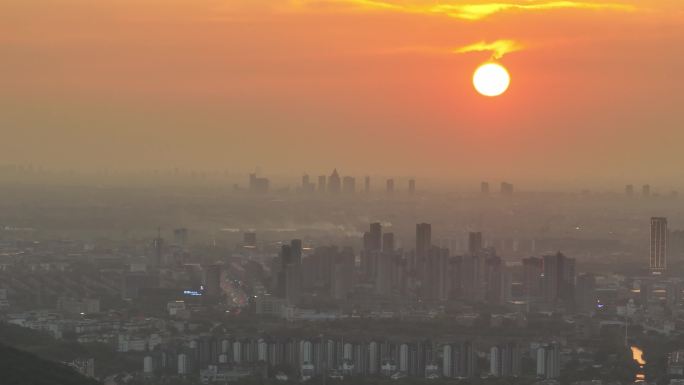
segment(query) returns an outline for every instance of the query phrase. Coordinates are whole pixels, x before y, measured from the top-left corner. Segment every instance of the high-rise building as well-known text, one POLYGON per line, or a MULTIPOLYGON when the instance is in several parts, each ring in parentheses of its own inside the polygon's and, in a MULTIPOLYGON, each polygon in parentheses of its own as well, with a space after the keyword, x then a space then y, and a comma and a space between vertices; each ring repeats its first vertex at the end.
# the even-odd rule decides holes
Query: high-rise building
POLYGON ((459 277, 460 293, 461 297, 476 300, 483 300, 486 292, 485 262, 486 260, 485 255, 466 255, 461 258, 459 269, 457 270, 459 277))
MULTIPOLYGON (((430 255, 432 247, 431 236, 431 225, 426 223, 421 223, 416 225, 416 247, 409 265, 409 268, 414 271, 419 281, 426 282, 429 273, 428 268, 428 259, 430 255)), ((424 290, 422 290, 424 295, 424 290)))
POLYGON ((291 263, 300 265, 302 262, 302 252, 303 254, 302 240, 298 239, 294 239, 290 241, 291 258, 291 263))
POLYGON ((334 194, 337 194, 341 192, 341 179, 336 169, 334 169, 332 173, 328 178, 327 185, 327 191, 334 194))
POLYGON ((330 286, 331 290, 331 296, 335 299, 346 299, 354 284, 354 255, 352 249, 346 249, 334 256, 331 267, 331 282, 330 286))
POLYGON ((560 376, 560 349, 557 343, 552 343, 540 346, 537 350, 537 371, 537 376, 547 379, 552 379, 560 376))
POLYGON ((281 265, 278 270, 277 288, 277 292, 281 298, 285 298, 289 304, 293 304, 298 302, 301 293, 302 279, 302 240, 294 239, 288 244, 282 245, 280 257, 281 265))
POLYGON ((215 265, 209 265, 204 267, 204 282, 206 296, 207 295, 215 298, 220 296, 222 292, 221 286, 222 266, 214 264, 215 265))
POLYGON ((648 184, 644 184, 642 187, 642 196, 645 198, 650 197, 651 193, 650 185, 648 184))
POLYGON ((376 262, 376 271, 374 275, 375 279, 375 289, 377 294, 383 296, 391 295, 393 284, 393 272, 394 256, 392 253, 383 251, 376 254, 375 260, 376 262))
POLYGON ((285 274, 285 297, 290 304, 296 304, 299 300, 301 292, 301 283, 302 279, 301 275, 302 263, 302 241, 298 239, 294 239, 290 241, 289 250, 289 263, 286 265, 284 270, 285 274))
POLYGON ((382 226, 380 222, 370 223, 370 251, 380 251, 382 246, 382 226))
POLYGON ((364 181, 364 191, 365 193, 369 193, 370 191, 370 176, 365 176, 364 181))
POLYGON ((541 297, 542 288, 543 260, 540 258, 532 257, 522 259, 523 271, 522 283, 523 287, 523 294, 526 299, 541 297))
POLYGON ((490 187, 488 182, 484 182, 483 180, 480 185, 480 190, 481 194, 489 194, 490 190, 490 187))
POLYGON ((415 183, 415 179, 410 179, 408 183, 408 191, 410 194, 414 194, 415 192, 416 185, 415 183))
POLYGON ((668 239, 667 218, 663 217, 652 217, 650 228, 651 232, 650 239, 650 260, 649 267, 653 273, 660 273, 666 269, 667 265, 667 247, 668 239))
POLYGON ((177 371, 179 375, 184 375, 189 373, 188 361, 188 357, 187 354, 182 353, 178 355, 177 360, 177 371))
POLYGON ((174 240, 175 244, 181 246, 185 246, 187 242, 188 236, 188 229, 186 228, 176 228, 178 229, 174 229, 174 240))
POLYGON ((521 358, 520 349, 517 343, 513 342, 509 342, 501 345, 495 346, 490 349, 490 374, 496 377, 508 377, 521 375, 521 358))
POLYGON ((470 378, 474 377, 478 375, 477 358, 478 355, 473 342, 467 341, 461 343, 459 347, 457 374, 458 377, 465 377, 470 378))
POLYGON ((309 193, 314 191, 315 190, 315 186, 314 184, 310 182, 310 178, 308 174, 304 174, 302 177, 302 184, 301 188, 302 192, 309 193))
POLYGON ((560 253, 552 255, 543 256, 543 270, 544 274, 543 283, 543 291, 548 304, 553 305, 561 303, 568 305, 572 305, 574 300, 575 278, 575 259, 567 257, 560 253))
POLYGON ((449 250, 447 249, 434 246, 430 250, 423 267, 419 272, 422 272, 421 281, 422 297, 431 301, 443 301, 447 299, 447 295, 450 288, 448 282, 450 278, 447 274, 448 270, 449 250))
POLYGON ((500 257, 496 256, 493 256, 486 259, 485 264, 485 270, 486 288, 485 297, 488 303, 497 304, 502 304, 510 299, 510 275, 506 265, 505 265, 500 257))
POLYGON ((386 192, 389 193, 393 193, 394 191, 394 179, 387 179, 386 182, 386 192))
POLYGON ((596 284, 596 280, 593 274, 587 273, 578 275, 577 279, 576 292, 576 311, 583 313, 590 314, 595 310, 597 305, 596 284))
POLYGON ((289 305, 290 304, 297 304, 300 298, 301 292, 301 265, 295 264, 289 264, 285 269, 285 297, 289 305))
POLYGON ((480 232, 470 232, 468 239, 468 251, 470 255, 477 255, 482 251, 484 247, 482 233, 480 232))
POLYGON ((249 176, 249 191, 253 193, 264 193, 268 192, 270 183, 269 179, 257 177, 257 173, 251 173, 249 176))
POLYGON ((629 184, 625 186, 625 195, 628 197, 632 197, 634 194, 634 186, 631 184, 629 184))
POLYGON ((416 257, 421 258, 426 258, 429 254, 430 250, 432 246, 431 239, 431 225, 427 223, 420 223, 416 225, 416 257))
POLYGON ((356 181, 354 177, 349 176, 345 176, 343 179, 342 184, 342 191, 345 193, 354 193, 356 190, 356 181))
POLYGON ((318 192, 324 193, 325 191, 326 193, 326 185, 327 177, 324 175, 320 175, 318 178, 318 192))
POLYGON ((382 237, 382 251, 388 253, 393 253, 395 248, 394 241, 394 234, 392 233, 384 233, 382 237))
POLYGON ((382 228, 381 223, 371 223, 369 232, 364 233, 364 249, 361 258, 361 267, 367 278, 371 278, 375 277, 377 269, 377 260, 382 247, 382 228))
POLYGON ((164 254, 163 256, 164 250, 164 240, 161 236, 161 231, 159 228, 157 237, 153 239, 152 244, 153 253, 154 258, 152 264, 156 266, 162 266, 164 261, 163 260, 164 254))
POLYGON ((281 259, 282 266, 284 267, 292 263, 292 257, 291 246, 288 244, 283 244, 281 247, 280 259, 281 259))
POLYGON ((512 195, 514 190, 514 188, 513 184, 506 182, 502 182, 501 184, 500 191, 502 195, 512 195))

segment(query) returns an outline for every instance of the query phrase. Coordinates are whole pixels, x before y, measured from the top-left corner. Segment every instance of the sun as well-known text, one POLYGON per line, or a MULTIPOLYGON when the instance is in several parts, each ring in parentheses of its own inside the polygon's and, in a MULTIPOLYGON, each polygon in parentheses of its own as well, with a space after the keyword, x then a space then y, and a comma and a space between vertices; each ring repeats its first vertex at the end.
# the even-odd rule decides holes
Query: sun
POLYGON ((489 62, 478 67, 473 75, 473 84, 476 90, 482 95, 492 97, 501 95, 507 90, 510 84, 510 76, 506 68, 497 63, 489 62))

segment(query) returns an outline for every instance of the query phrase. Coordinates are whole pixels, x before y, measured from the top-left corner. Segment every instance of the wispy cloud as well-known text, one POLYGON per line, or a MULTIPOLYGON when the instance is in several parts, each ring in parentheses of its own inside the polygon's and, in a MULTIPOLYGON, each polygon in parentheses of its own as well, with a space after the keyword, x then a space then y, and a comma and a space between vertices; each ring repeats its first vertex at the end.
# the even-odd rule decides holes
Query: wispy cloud
POLYGON ((547 10, 570 9, 604 10, 623 11, 631 11, 635 9, 632 5, 617 3, 604 3, 590 2, 568 1, 530 1, 525 3, 507 2, 497 2, 477 4, 441 4, 431 7, 431 12, 436 13, 445 14, 452 17, 469 20, 477 20, 485 18, 501 12, 512 11, 538 11, 547 10))
POLYGON ((466 20, 480 20, 506 11, 535 11, 569 9, 604 10, 621 11, 632 11, 636 10, 635 6, 629 4, 617 2, 577 1, 569 0, 532 0, 498 1, 475 3, 470 3, 455 0, 438 2, 434 4, 427 4, 423 1, 414 1, 368 0, 292 0, 293 4, 302 7, 324 8, 338 6, 344 6, 362 10, 392 11, 406 13, 432 14, 441 15, 466 20))
POLYGON ((501 59, 505 54, 521 50, 525 47, 521 43, 511 40, 503 40, 498 40, 490 42, 482 41, 458 48, 453 52, 460 53, 478 52, 489 51, 492 55, 492 59, 501 59))

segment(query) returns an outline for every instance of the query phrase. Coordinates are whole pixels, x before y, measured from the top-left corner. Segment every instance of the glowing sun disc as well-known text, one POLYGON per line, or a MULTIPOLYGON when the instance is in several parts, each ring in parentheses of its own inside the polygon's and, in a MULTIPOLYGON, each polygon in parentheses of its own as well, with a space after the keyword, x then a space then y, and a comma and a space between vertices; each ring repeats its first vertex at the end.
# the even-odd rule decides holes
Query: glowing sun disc
POLYGON ((503 94, 508 88, 510 84, 510 76, 507 70, 500 64, 490 62, 482 65, 477 68, 473 75, 473 84, 476 90, 482 95, 491 97, 503 94))

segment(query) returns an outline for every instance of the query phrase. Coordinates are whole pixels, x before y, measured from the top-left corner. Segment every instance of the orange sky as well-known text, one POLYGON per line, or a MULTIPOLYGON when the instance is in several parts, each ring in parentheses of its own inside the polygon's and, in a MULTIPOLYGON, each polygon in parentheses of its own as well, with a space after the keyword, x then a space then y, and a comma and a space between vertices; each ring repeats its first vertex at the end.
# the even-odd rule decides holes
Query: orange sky
POLYGON ((0 6, 0 163, 29 162, 57 167, 130 168, 179 167, 247 171, 257 166, 270 173, 321 173, 338 166, 344 173, 431 176, 441 175, 451 178, 504 178, 512 180, 610 180, 684 185, 684 160, 684 6, 680 0, 548 1, 376 0, 4 0, 0 6), (501 98, 485 98, 475 93, 470 83, 473 70, 496 53, 512 75, 511 88, 501 98))

